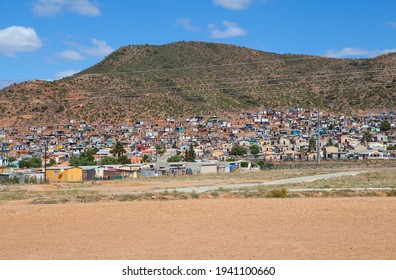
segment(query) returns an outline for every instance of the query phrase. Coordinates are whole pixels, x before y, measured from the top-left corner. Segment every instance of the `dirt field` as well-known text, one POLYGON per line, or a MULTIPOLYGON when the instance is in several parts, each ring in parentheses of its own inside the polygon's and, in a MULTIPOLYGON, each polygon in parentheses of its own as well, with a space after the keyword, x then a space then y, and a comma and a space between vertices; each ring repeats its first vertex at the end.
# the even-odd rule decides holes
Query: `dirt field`
POLYGON ((105 202, 95 203, 75 203, 44 205, 30 205, 20 201, 10 201, 0 205, 0 259, 396 259, 396 197, 354 197, 352 198, 314 198, 256 199, 234 198, 162 201, 105 202))

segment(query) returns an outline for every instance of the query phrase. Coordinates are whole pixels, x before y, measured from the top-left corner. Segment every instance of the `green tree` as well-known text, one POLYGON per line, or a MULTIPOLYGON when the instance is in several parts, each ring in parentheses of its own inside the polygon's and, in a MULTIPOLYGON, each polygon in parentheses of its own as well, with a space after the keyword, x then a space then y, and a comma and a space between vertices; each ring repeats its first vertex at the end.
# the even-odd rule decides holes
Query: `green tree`
POLYGON ((93 155, 95 155, 98 150, 96 149, 88 149, 79 155, 72 156, 69 160, 69 164, 72 166, 89 166, 96 165, 95 159, 93 155))
POLYGON ((54 159, 50 159, 49 164, 47 165, 52 166, 56 164, 56 160, 54 159))
POLYGON ((329 138, 329 139, 326 145, 326 146, 330 147, 328 146, 335 146, 334 142, 329 138))
POLYGON ((127 155, 123 155, 118 159, 120 160, 118 160, 120 164, 130 164, 131 162, 131 161, 128 157, 127 155))
POLYGON ((119 163, 118 159, 114 157, 105 157, 100 161, 100 165, 114 165, 119 163))
POLYGON ((175 156, 172 156, 167 159, 167 162, 179 162, 183 160, 183 157, 182 157, 178 155, 173 155, 175 156))
POLYGON ((166 146, 163 144, 157 144, 156 147, 156 153, 159 154, 164 154, 166 151, 166 146))
POLYGON ((254 156, 258 156, 257 155, 260 151, 260 147, 256 144, 254 144, 249 147, 250 153, 254 155, 254 156))
POLYGON ((122 143, 119 141, 117 141, 115 146, 111 151, 111 152, 115 157, 116 155, 119 161, 120 159, 120 157, 126 153, 126 152, 125 148, 124 148, 122 143))
POLYGON ((308 150, 309 152, 313 152, 316 151, 316 141, 313 136, 312 136, 309 141, 309 145, 308 150))
POLYGON ((189 148, 186 152, 185 157, 185 161, 188 162, 195 162, 196 156, 196 154, 194 150, 193 144, 190 144, 189 148))
POLYGON ((365 143, 372 142, 372 135, 369 131, 365 131, 361 140, 361 143, 365 143))
POLYGON ((22 168, 37 168, 42 167, 42 162, 41 158, 37 158, 33 157, 33 158, 24 159, 19 162, 19 167, 22 168))
POLYGON ((19 167, 22 168, 29 168, 29 159, 21 159, 23 160, 19 161, 19 167))
POLYGON ((143 155, 142 162, 149 162, 150 159, 148 155, 144 154, 146 155, 143 155))
POLYGON ((31 158, 29 162, 30 163, 30 167, 35 168, 43 167, 42 166, 42 162, 41 158, 31 158))
POLYGON ((244 156, 242 155, 247 154, 247 149, 244 147, 237 145, 235 145, 231 150, 230 155, 244 156))
POLYGON ((385 119, 381 122, 380 129, 382 132, 389 131, 391 128, 391 126, 388 120, 386 119, 385 119))
POLYGON ((73 156, 69 159, 69 164, 72 166, 85 166, 90 164, 86 164, 86 160, 82 157, 77 155, 73 156))

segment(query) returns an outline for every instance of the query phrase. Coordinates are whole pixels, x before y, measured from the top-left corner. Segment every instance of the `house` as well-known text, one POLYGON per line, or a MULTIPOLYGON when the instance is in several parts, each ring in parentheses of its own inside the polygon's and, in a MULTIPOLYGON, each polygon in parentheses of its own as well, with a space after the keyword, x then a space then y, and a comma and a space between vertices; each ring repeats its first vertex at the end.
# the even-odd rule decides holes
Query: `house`
POLYGON ((8 166, 9 162, 9 159, 4 157, 0 155, 0 166, 8 166))
POLYGON ((112 178, 117 176, 121 176, 121 172, 120 171, 116 172, 122 165, 101 165, 103 166, 99 166, 94 170, 96 170, 96 174, 95 177, 101 179, 107 179, 112 178))
POLYGON ((40 184, 44 183, 44 172, 38 171, 29 171, 31 172, 24 173, 23 177, 23 181, 24 183, 35 184, 40 184))
POLYGON ((324 149, 324 158, 327 159, 338 159, 336 158, 337 157, 333 158, 333 154, 337 154, 339 151, 338 147, 330 146, 325 146, 324 149))
POLYGON ((295 156, 295 152, 292 150, 287 150, 282 153, 284 154, 281 154, 281 160, 289 161, 293 161, 295 156))
POLYGON ((142 165, 140 164, 127 164, 118 168, 119 171, 121 171, 121 174, 123 178, 136 178, 140 177, 142 165))
POLYGON ((83 179, 83 171, 81 167, 63 166, 59 166, 61 167, 48 167, 46 170, 46 178, 48 182, 71 182, 82 181, 83 179))
POLYGON ((115 169, 108 169, 103 171, 103 179, 106 180, 110 180, 121 179, 122 177, 122 171, 117 168, 113 168, 115 169))
POLYGON ((80 167, 82 170, 82 180, 88 180, 90 181, 95 180, 96 170, 99 167, 97 166, 80 166, 80 167))
POLYGON ((369 159, 384 159, 384 156, 382 152, 376 151, 372 151, 374 152, 370 152, 368 156, 369 159))

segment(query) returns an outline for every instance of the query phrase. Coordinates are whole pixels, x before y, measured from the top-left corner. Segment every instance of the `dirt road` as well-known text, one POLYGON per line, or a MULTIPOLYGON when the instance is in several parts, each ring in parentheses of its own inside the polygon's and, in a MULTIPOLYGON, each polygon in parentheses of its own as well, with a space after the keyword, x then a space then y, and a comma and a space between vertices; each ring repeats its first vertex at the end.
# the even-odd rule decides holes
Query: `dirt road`
POLYGON ((220 188, 231 190, 233 189, 248 188, 253 188, 261 186, 274 186, 292 184, 298 183, 311 182, 319 180, 336 178, 346 176, 353 176, 367 172, 365 171, 348 171, 346 172, 340 172, 327 174, 323 174, 308 176, 299 177, 283 179, 274 180, 265 182, 255 183, 246 183, 230 184, 222 185, 218 184, 209 186, 202 186, 185 188, 169 189, 170 188, 164 189, 158 189, 157 192, 161 192, 165 190, 172 191, 176 190, 182 192, 188 192, 186 193, 193 192, 202 193, 220 188))
POLYGON ((356 198, 249 199, 213 199, 161 201, 109 202, 80 204, 32 205, 19 205, 18 201, 0 204, 0 259, 396 259, 396 197, 356 198))

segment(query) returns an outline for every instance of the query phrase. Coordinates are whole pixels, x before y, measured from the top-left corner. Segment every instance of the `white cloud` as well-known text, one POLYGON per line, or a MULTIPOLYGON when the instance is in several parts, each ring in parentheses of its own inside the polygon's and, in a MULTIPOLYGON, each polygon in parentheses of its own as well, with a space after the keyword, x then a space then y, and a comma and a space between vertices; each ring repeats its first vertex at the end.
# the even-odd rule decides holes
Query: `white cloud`
POLYGON ((59 56, 66 59, 78 61, 84 60, 84 59, 83 55, 76 51, 72 50, 66 50, 57 54, 59 55, 59 56))
POLYGON ((64 10, 75 13, 85 16, 99 16, 101 12, 98 6, 89 0, 36 0, 33 6, 33 11, 36 15, 41 16, 51 16, 56 15, 60 13, 64 10))
POLYGON ((380 55, 396 52, 396 49, 387 49, 370 51, 365 49, 357 48, 345 48, 339 51, 329 50, 325 52, 325 56, 330 57, 337 58, 358 57, 374 57, 380 55))
POLYGON ((63 58, 77 61, 82 60, 89 56, 98 57, 105 57, 115 50, 104 41, 93 38, 94 39, 90 39, 91 45, 83 45, 73 40, 69 40, 64 42, 69 46, 70 49, 57 53, 55 55, 63 58))
POLYGON ((64 71, 58 72, 55 79, 60 79, 71 76, 81 71, 77 70, 66 70, 64 71))
POLYGON ((115 50, 104 41, 93 38, 92 40, 91 38, 91 43, 94 45, 91 47, 81 46, 80 48, 83 53, 87 55, 92 56, 102 57, 106 56, 115 50))
POLYGON ((224 20, 222 23, 226 28, 225 30, 221 30, 213 24, 209 24, 209 28, 211 31, 211 37, 216 38, 227 38, 232 37, 243 36, 247 34, 247 32, 243 29, 236 23, 224 20))
POLYGON ((179 26, 185 30, 191 32, 199 32, 200 30, 200 28, 192 25, 191 19, 187 18, 181 18, 177 20, 178 27, 179 26))
POLYGON ((20 26, 11 26, 5 29, 0 30, 0 53, 10 56, 14 56, 17 52, 24 52, 33 51, 41 47, 42 43, 36 32, 33 28, 20 26))
POLYGON ((388 23, 392 28, 396 29, 396 22, 388 22, 388 23))
POLYGON ((252 0, 213 0, 214 4, 228 9, 237 10, 243 10, 245 9, 251 4, 252 0))
POLYGON ((4 88, 12 84, 14 82, 10 80, 0 80, 0 89, 4 88))

